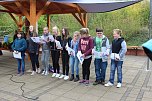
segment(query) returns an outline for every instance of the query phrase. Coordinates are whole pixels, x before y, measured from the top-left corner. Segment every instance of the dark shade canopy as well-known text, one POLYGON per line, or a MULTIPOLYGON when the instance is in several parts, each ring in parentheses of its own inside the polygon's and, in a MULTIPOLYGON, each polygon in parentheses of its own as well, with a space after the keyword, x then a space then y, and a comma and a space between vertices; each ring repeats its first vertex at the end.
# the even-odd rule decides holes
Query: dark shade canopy
MULTIPOLYGON (((122 0, 121 1, 115 0, 116 1, 108 0, 37 0, 37 11, 38 11, 46 5, 44 4, 48 1, 51 2, 48 6, 44 13, 45 14, 59 14, 76 13, 80 13, 78 12, 85 13, 92 13, 107 12, 115 10, 126 7, 130 5, 134 4, 141 1, 142 0, 129 0, 131 1, 125 0, 126 1, 122 0)), ((19 1, 22 5, 29 13, 29 9, 28 9, 30 5, 29 0, 2 0, 1 2, 0 0, 0 5, 1 5, 10 11, 7 12, 16 13, 14 14, 19 14, 21 13, 18 7, 17 7, 15 2, 19 1)))
POLYGON ((96 13, 107 12, 115 10, 126 7, 130 5, 134 4, 142 0, 134 0, 128 1, 128 0, 126 1, 122 0, 124 1, 120 0, 122 1, 115 0, 117 1, 102 0, 51 0, 49 1, 64 3, 74 3, 78 5, 80 7, 85 11, 88 13, 96 13))

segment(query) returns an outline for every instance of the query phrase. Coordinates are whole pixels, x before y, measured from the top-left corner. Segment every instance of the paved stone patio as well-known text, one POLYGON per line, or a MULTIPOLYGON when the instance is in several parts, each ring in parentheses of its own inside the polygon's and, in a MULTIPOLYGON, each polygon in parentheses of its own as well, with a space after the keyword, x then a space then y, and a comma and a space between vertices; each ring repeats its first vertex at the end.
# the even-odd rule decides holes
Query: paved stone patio
MULTIPOLYGON (((70 81, 58 80, 60 79, 55 78, 51 78, 52 73, 51 73, 47 76, 42 76, 41 74, 37 74, 33 76, 30 75, 30 73, 25 73, 25 75, 21 76, 16 76, 17 70, 17 65, 16 60, 12 58, 12 56, 10 52, 4 52, 4 56, 0 56, 0 101, 31 101, 27 99, 26 99, 21 96, 22 92, 20 89, 21 83, 15 83, 9 80, 11 76, 2 74, 12 74, 14 75, 13 80, 15 81, 22 82, 22 81, 26 83, 24 87, 23 88, 25 91, 24 96, 36 98, 34 97, 39 97, 40 98, 36 101, 152 101, 152 78, 151 71, 146 71, 146 64, 147 58, 142 56, 126 56, 126 58, 123 67, 123 84, 122 88, 116 88, 116 82, 114 87, 105 87, 102 85, 93 86, 92 83, 95 79, 94 65, 92 61, 91 72, 91 76, 90 78, 91 82, 89 86, 87 86, 77 83, 70 81)), ((30 67, 30 62, 27 61, 27 56, 26 58, 26 69, 27 71, 30 67)), ((106 80, 110 79, 109 78, 109 64, 107 68, 106 80)))

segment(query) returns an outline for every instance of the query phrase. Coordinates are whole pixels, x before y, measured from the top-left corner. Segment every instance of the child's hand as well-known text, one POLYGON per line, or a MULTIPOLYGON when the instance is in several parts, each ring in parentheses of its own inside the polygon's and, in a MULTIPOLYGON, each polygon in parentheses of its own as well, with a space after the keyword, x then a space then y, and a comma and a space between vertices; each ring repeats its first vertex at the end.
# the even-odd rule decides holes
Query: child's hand
POLYGON ((85 58, 85 55, 83 54, 82 53, 82 57, 85 58))
POLYGON ((74 56, 73 52, 70 52, 70 55, 73 56, 74 56))

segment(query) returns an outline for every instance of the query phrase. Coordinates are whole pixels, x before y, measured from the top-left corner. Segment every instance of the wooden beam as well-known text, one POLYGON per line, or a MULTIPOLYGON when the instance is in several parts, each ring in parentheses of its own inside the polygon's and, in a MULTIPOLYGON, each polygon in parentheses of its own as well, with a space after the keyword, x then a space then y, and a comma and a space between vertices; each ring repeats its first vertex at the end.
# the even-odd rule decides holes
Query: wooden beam
MULTIPOLYGON (((30 16, 28 12, 28 11, 25 10, 25 9, 19 1, 15 2, 16 5, 20 10, 24 16, 26 16, 27 19, 30 20, 30 16)), ((35 0, 33 0, 33 1, 34 1, 35 0)))
POLYGON ((82 26, 83 26, 83 25, 79 17, 74 13, 72 13, 72 14, 82 26))
POLYGON ((19 20, 18 25, 19 29, 18 27, 19 31, 23 31, 22 30, 23 25, 22 16, 19 16, 19 20))
POLYGON ((87 13, 85 13, 84 12, 83 17, 85 23, 85 27, 87 27, 87 22, 88 24, 87 17, 87 13))
POLYGON ((12 13, 14 13, 8 10, 4 10, 0 9, 0 12, 2 12, 12 13))
POLYGON ((50 22, 51 24, 50 19, 50 15, 48 13, 47 18, 47 26, 50 32, 50 22))
POLYGON ((37 13, 36 20, 40 19, 39 18, 45 11, 51 3, 52 2, 49 2, 47 1, 43 8, 37 13))
POLYGON ((26 20, 22 21, 22 16, 20 14, 19 19, 19 21, 17 21, 13 14, 9 13, 8 13, 14 21, 18 27, 18 28, 21 32, 23 26, 25 22, 25 21, 26 20))
POLYGON ((36 20, 37 22, 36 17, 36 0, 30 0, 30 18, 29 22, 30 20, 30 25, 34 26, 35 31, 36 29, 36 20))
POLYGON ((86 13, 82 14, 81 12, 81 14, 73 13, 72 14, 83 27, 87 27, 87 14, 86 13))
POLYGON ((52 3, 56 8, 57 6, 57 8, 60 12, 64 11, 59 7, 60 6, 55 3, 52 3))
POLYGON ((12 13, 8 13, 14 21, 18 27, 19 23, 18 22, 12 13))

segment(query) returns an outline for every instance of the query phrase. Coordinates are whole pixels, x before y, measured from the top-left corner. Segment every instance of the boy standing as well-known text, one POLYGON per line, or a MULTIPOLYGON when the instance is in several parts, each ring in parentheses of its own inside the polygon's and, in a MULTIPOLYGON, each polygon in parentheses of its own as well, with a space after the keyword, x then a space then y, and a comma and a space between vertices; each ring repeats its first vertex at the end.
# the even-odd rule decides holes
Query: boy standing
POLYGON ((113 34, 114 40, 112 41, 111 52, 111 63, 110 74, 110 78, 108 83, 104 85, 107 87, 109 86, 113 86, 114 82, 115 71, 117 68, 117 88, 120 88, 122 85, 122 68, 123 62, 125 55, 125 54, 127 51, 127 46, 125 41, 124 38, 121 37, 121 35, 122 31, 119 29, 115 29, 113 30, 113 34))

